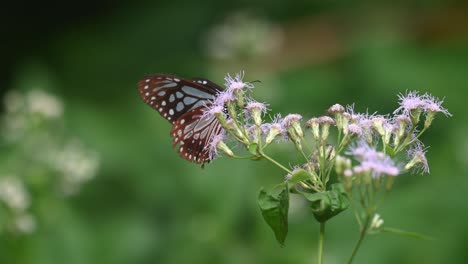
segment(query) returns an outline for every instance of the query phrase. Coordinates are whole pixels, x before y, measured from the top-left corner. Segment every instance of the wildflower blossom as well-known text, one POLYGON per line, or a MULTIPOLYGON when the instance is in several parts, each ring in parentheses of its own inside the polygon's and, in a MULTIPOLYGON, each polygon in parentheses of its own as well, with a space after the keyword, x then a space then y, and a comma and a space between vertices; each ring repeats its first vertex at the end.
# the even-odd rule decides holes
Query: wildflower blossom
POLYGON ((331 106, 328 110, 329 113, 332 114, 342 113, 346 110, 345 109, 342 105, 339 104, 335 104, 331 106))
POLYGON ((397 167, 392 159, 383 153, 378 151, 364 142, 360 142, 359 144, 351 148, 349 154, 353 155, 356 160, 360 161, 360 170, 366 171, 370 172, 373 177, 377 178, 383 175, 396 176, 400 173, 399 167, 397 167))
POLYGON ((363 132, 361 127, 359 125, 355 124, 350 124, 348 127, 349 134, 353 135, 354 136, 360 137, 361 136, 363 132))
POLYGON ((235 155, 234 154, 230 148, 226 145, 224 141, 225 137, 224 132, 213 137, 209 145, 207 145, 209 153, 211 159, 213 159, 219 155, 218 150, 222 151, 226 154, 231 157, 235 155))
POLYGON ((410 113, 415 110, 423 110, 423 109, 426 104, 426 103, 423 96, 420 96, 418 91, 410 91, 405 94, 400 94, 398 95, 399 101, 399 105, 400 105, 394 112, 394 114, 402 113, 403 114, 409 116, 413 113, 410 113))
POLYGON ((287 131, 288 129, 289 134, 294 134, 300 137, 303 137, 303 133, 299 122, 301 121, 302 117, 301 115, 297 114, 288 114, 287 116, 283 118, 282 122, 282 126, 286 128, 287 131))
POLYGON ((265 140, 266 144, 270 144, 278 135, 282 135, 285 134, 285 131, 282 125, 281 124, 281 119, 279 115, 278 115, 272 123, 268 126, 269 130, 265 140))
POLYGON ((225 77, 225 85, 227 89, 233 92, 239 91, 243 91, 245 88, 250 89, 254 88, 254 85, 250 83, 246 82, 243 81, 244 76, 244 72, 242 71, 238 73, 233 77, 229 74, 225 77))
POLYGON ((32 113, 37 113, 47 118, 56 118, 61 116, 63 112, 63 105, 61 101, 56 97, 40 90, 32 90, 26 94, 26 99, 27 105, 29 109, 32 113))
POLYGON ((68 195, 74 194, 78 191, 82 184, 92 179, 96 174, 99 167, 99 159, 98 154, 85 148, 78 140, 74 140, 65 145, 61 151, 59 151, 50 157, 50 163, 57 171, 61 173, 63 178, 62 183, 63 192, 68 195))
POLYGON ((30 197, 22 181, 16 177, 12 176, 2 176, 0 179, 0 200, 10 208, 16 211, 24 211, 29 207, 30 203, 30 197))
POLYGON ((424 145, 418 141, 407 151, 408 158, 411 160, 405 165, 405 169, 408 170, 413 169, 418 170, 423 173, 429 173, 429 167, 425 154, 427 151, 424 147, 424 145))
POLYGON ((311 128, 314 139, 317 141, 320 139, 320 133, 319 118, 310 118, 306 123, 306 127, 311 128))
POLYGON ((371 222, 370 228, 372 229, 370 230, 377 230, 381 228, 384 223, 384 221, 379 214, 375 214, 371 222))
POLYGON ((260 126, 262 122, 262 118, 261 117, 267 110, 266 105, 262 103, 253 101, 251 101, 246 105, 245 109, 247 116, 252 118, 252 119, 257 126, 260 126))
POLYGON ((424 105, 424 110, 428 112, 433 112, 437 113, 439 112, 444 114, 444 115, 449 117, 453 115, 446 109, 442 107, 443 100, 441 100, 429 94, 425 94, 423 97, 424 105))
POLYGON ((321 126, 321 139, 324 141, 326 141, 329 135, 329 129, 331 125, 335 124, 335 121, 331 118, 327 116, 323 116, 319 118, 318 121, 321 126))

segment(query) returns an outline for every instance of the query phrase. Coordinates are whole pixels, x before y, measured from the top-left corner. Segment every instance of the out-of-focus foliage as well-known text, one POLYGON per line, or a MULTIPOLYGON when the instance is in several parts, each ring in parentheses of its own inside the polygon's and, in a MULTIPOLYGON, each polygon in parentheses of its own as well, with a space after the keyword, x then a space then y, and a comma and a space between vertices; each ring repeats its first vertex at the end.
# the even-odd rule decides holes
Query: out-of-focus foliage
MULTIPOLYGON (((26 102, 33 98, 30 110, 43 111, 38 102, 49 100, 50 92, 63 99, 60 103, 47 102, 45 115, 52 119, 45 129, 36 114, 30 116, 27 133, 2 133, 0 180, 0 193, 23 190, 24 196, 8 204, 1 193, 0 223, 11 220, 10 207, 15 203, 28 216, 21 226, 35 225, 31 232, 12 232, 2 226, 0 237, 0 263, 312 263, 315 259, 318 227, 307 205, 292 195, 289 216, 289 234, 284 248, 279 248, 255 203, 260 186, 270 187, 284 179, 283 172, 265 162, 218 159, 203 169, 180 158, 171 148, 170 125, 139 99, 135 83, 146 74, 160 72, 189 77, 206 77, 221 84, 225 73, 246 70, 246 80, 262 80, 255 87, 256 99, 266 101, 275 112, 300 113, 307 117, 320 115, 333 103, 348 104, 356 103, 357 111, 386 113, 397 107, 397 93, 415 89, 446 99, 444 105, 454 116, 450 119, 438 118, 423 139, 430 148, 427 154, 432 173, 422 176, 401 175, 379 212, 386 225, 431 235, 435 241, 426 241, 388 235, 371 236, 366 239, 355 263, 465 263, 468 232, 464 227, 468 219, 464 194, 468 189, 468 125, 465 107, 468 64, 467 6, 456 1, 398 2, 384 5, 366 1, 336 3, 293 1, 247 1, 228 3, 220 1, 201 0, 191 3, 180 1, 130 1, 106 5, 83 1, 76 7, 77 13, 47 2, 37 10, 35 3, 21 8, 16 5, 2 17, 6 48, 2 49, 3 67, 1 85, 4 100, 2 131, 6 131, 15 97, 19 95, 26 102), (80 158, 71 154, 82 148, 87 159, 99 155, 100 168, 93 179, 80 186, 80 191, 70 197, 62 195, 76 189, 62 189, 69 179, 61 176, 77 172, 80 158), (216 51, 233 47, 237 50, 225 52, 231 56, 212 56, 216 51), (238 40, 237 44, 213 43, 224 34, 223 41, 238 40), (10 143, 18 137, 28 137, 26 142, 10 143), (54 147, 55 157, 46 149, 50 142, 54 147), (60 111, 60 122, 53 118, 60 111)), ((358 233, 351 210, 330 222, 325 243, 325 263, 343 263, 350 254, 358 233)), ((275 158, 283 160, 291 159, 292 147, 277 146, 275 158)), ((22 126, 19 118, 9 125, 22 126)))

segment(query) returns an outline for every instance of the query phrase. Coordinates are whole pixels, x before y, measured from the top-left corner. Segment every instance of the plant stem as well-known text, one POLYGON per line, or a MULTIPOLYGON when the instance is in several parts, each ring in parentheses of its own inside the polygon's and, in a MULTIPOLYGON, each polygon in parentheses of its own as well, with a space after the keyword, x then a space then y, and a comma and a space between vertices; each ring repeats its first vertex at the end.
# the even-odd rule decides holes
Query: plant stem
POLYGON ((282 165, 278 162, 267 155, 261 151, 259 154, 263 157, 265 158, 279 167, 289 173, 291 172, 291 171, 282 165))
POLYGON ((359 248, 362 243, 362 242, 367 234, 367 231, 370 220, 372 215, 368 214, 368 215, 364 224, 361 231, 360 236, 357 242, 356 243, 352 253, 348 261, 348 264, 351 264, 353 260, 356 255, 359 248))
POLYGON ((325 222, 321 223, 320 224, 320 232, 319 237, 318 254, 318 264, 322 264, 323 262, 323 248, 325 232, 325 222))

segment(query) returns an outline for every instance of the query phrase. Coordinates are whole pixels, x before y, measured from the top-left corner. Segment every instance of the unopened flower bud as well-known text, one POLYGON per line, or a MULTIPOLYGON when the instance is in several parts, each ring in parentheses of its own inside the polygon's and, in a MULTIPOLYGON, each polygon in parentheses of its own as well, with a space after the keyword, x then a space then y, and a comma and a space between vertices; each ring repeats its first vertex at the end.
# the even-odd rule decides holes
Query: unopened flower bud
POLYGON ((343 126, 343 113, 345 110, 345 109, 342 105, 338 104, 335 104, 328 109, 328 113, 332 114, 334 117, 336 121, 336 125, 338 130, 342 130, 343 126))
POLYGON ((310 127, 312 131, 314 139, 317 141, 319 141, 320 137, 319 120, 318 118, 312 118, 306 122, 306 127, 310 127))
POLYGON ((375 214, 371 222, 370 229, 373 230, 377 230, 381 228, 384 223, 384 221, 380 216, 379 214, 375 214))
POLYGON ((410 112, 410 117, 413 125, 417 125, 419 123, 421 114, 422 112, 421 108, 415 108, 417 109, 412 109, 410 112))
POLYGON ((376 117, 372 118, 372 128, 374 128, 375 132, 376 130, 378 134, 383 137, 385 134, 385 130, 383 125, 386 123, 386 119, 382 117, 376 117))
POLYGON ((335 121, 331 118, 327 116, 323 116, 319 118, 319 122, 321 125, 321 139, 324 143, 326 141, 329 135, 329 131, 330 125, 336 124, 335 123, 335 121))
MULTIPOLYGON (((345 112, 345 113, 342 114, 342 130, 344 135, 347 135, 349 130, 349 123, 351 120, 351 116, 350 114, 345 112)), ((338 126, 338 120, 337 122, 337 128, 338 126)))
POLYGON ((404 136, 407 128, 411 123, 411 119, 408 116, 404 115, 400 115, 396 117, 397 124, 396 122, 395 126, 394 131, 395 129, 394 144, 396 146, 398 146, 401 140, 404 136))
POLYGON ((226 123, 226 127, 225 129, 229 131, 233 134, 236 139, 245 144, 249 144, 249 140, 248 140, 234 121, 233 119, 229 119, 226 123))
POLYGON ((234 155, 234 154, 230 148, 224 143, 225 142, 221 140, 217 142, 216 147, 218 149, 222 151, 227 155, 230 157, 233 157, 234 155))
POLYGON ((282 124, 287 130, 289 135, 289 130, 294 131, 290 133, 293 134, 297 135, 299 138, 303 138, 303 133, 300 125, 300 121, 302 118, 302 116, 298 114, 289 114, 283 119, 282 124))

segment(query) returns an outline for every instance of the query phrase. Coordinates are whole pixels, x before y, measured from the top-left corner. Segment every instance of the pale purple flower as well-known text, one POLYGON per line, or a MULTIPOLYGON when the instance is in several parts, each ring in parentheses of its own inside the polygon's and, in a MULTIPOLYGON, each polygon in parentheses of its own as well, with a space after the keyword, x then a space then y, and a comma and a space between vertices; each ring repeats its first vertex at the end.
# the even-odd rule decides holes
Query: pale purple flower
POLYGON ((235 155, 234 154, 230 148, 225 144, 226 136, 223 129, 223 131, 222 132, 214 136, 209 143, 205 148, 209 155, 210 159, 213 159, 219 156, 219 150, 223 151, 225 154, 231 157, 235 155))
POLYGON ((433 112, 435 113, 440 112, 444 114, 446 116, 452 116, 452 114, 446 109, 442 107, 443 99, 441 100, 429 94, 425 94, 423 97, 423 100, 425 104, 424 106, 424 110, 428 112, 433 112))
POLYGON ((353 175, 353 171, 350 169, 345 169, 343 173, 344 176, 347 177, 351 177, 353 175))
POLYGON ((363 132, 361 127, 359 125, 355 124, 351 124, 348 126, 348 130, 351 135, 354 135, 359 137, 361 136, 363 132))
POLYGON ((244 76, 244 72, 242 71, 238 73, 233 77, 231 77, 229 73, 225 78, 225 85, 229 91, 233 92, 236 91, 243 91, 245 88, 250 89, 254 88, 253 84, 246 82, 243 81, 244 76))
POLYGON ((253 120, 256 125, 261 125, 262 119, 262 115, 266 113, 267 109, 266 104, 258 102, 251 100, 250 99, 245 108, 245 112, 247 119, 248 120, 246 121, 253 120))
POLYGON ((231 102, 235 101, 235 97, 232 91, 230 90, 225 90, 218 93, 215 98, 212 102, 213 105, 217 105, 222 106, 226 105, 231 102))
POLYGON ((345 109, 342 105, 339 104, 335 104, 331 106, 328 110, 329 113, 332 114, 342 113, 346 110, 345 109))
POLYGON ((285 117, 284 117, 281 123, 283 127, 287 128, 291 126, 300 122, 302 118, 302 116, 298 114, 289 114, 285 117))
POLYGON ((267 135, 265 140, 267 144, 269 144, 278 136, 280 136, 280 139, 284 140, 288 140, 286 131, 284 127, 282 125, 282 119, 280 114, 278 114, 273 118, 272 123, 268 124, 262 125, 262 130, 266 130, 265 134, 267 135))
POLYGON ((202 119, 203 118, 207 118, 213 116, 217 116, 215 115, 222 114, 224 111, 224 106, 222 105, 213 104, 210 106, 205 110, 204 111, 202 119))
POLYGON ((413 169, 418 172, 421 173, 429 173, 430 171, 427 159, 426 158, 425 154, 427 151, 427 147, 426 149, 421 141, 416 141, 415 143, 411 145, 407 152, 408 157, 410 161, 409 162, 405 168, 408 169, 413 169))
POLYGON ((396 176, 400 173, 400 169, 396 166, 394 161, 388 156, 381 152, 378 152, 375 148, 370 146, 366 142, 362 141, 355 146, 347 153, 353 155, 356 160, 360 162, 360 165, 353 169, 355 172, 364 171, 370 172, 373 177, 377 178, 383 175, 396 176))
POLYGON ((254 101, 249 101, 245 107, 247 112, 249 113, 254 111, 258 111, 262 113, 265 113, 267 110, 266 104, 254 101))
POLYGON ((394 111, 394 114, 401 113, 405 115, 410 115, 412 110, 414 110, 418 109, 423 110, 426 104, 424 97, 424 96, 419 95, 419 91, 410 91, 405 94, 400 94, 398 95, 399 101, 400 106, 394 111))
POLYGON ((323 124, 334 125, 335 123, 335 122, 331 117, 327 116, 322 116, 318 118, 318 122, 319 124, 323 124))

